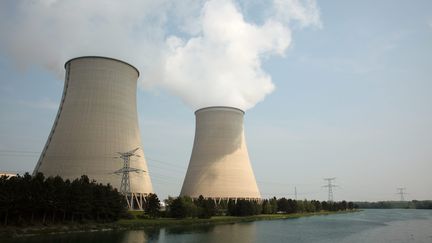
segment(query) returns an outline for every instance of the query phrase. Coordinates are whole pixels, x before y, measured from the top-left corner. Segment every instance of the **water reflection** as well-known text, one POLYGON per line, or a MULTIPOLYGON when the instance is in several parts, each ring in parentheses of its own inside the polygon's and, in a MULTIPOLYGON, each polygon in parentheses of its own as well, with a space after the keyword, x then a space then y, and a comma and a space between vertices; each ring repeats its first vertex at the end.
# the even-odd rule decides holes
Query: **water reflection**
POLYGON ((93 243, 102 242, 106 243, 123 242, 124 236, 124 232, 121 233, 113 231, 106 231, 104 232, 97 232, 75 233, 51 234, 47 235, 29 236, 11 239, 0 239, 0 243, 93 243))
POLYGON ((256 237, 256 223, 242 223, 240 224, 225 225, 221 225, 215 228, 211 233, 207 235, 209 237, 204 241, 213 242, 251 242, 255 241, 256 237))
POLYGON ((218 242, 222 242, 226 243, 233 242, 252 242, 256 237, 256 225, 253 223, 240 223, 242 224, 214 225, 195 226, 173 227, 163 228, 159 229, 155 228, 151 229, 128 231, 124 232, 122 243, 155 242, 211 242, 209 243, 218 242))
POLYGON ((172 228, 167 228, 162 241, 159 242, 211 242, 209 243, 218 242, 222 242, 226 243, 233 242, 253 242, 256 237, 256 225, 253 223, 241 223, 237 224, 233 224, 212 226, 178 227, 172 228))
POLYGON ((36 243, 94 243, 98 242, 109 243, 186 242, 220 242, 224 243, 251 242, 340 242, 432 242, 432 210, 366 210, 359 213, 318 216, 286 220, 264 221, 219 225, 188 226, 161 228, 149 228, 144 230, 114 231, 80 233, 36 236, 32 237, 26 237, 9 240, 0 239, 0 243, 21 243, 25 242, 36 243))
POLYGON ((132 231, 128 231, 124 233, 124 236, 122 241, 121 242, 135 243, 139 243, 148 242, 147 238, 148 239, 149 238, 144 230, 134 230, 132 231))
POLYGON ((192 226, 176 227, 172 227, 166 228, 165 233, 168 234, 191 234, 195 233, 199 234, 208 233, 212 231, 215 226, 216 225, 203 225, 199 226, 192 226))

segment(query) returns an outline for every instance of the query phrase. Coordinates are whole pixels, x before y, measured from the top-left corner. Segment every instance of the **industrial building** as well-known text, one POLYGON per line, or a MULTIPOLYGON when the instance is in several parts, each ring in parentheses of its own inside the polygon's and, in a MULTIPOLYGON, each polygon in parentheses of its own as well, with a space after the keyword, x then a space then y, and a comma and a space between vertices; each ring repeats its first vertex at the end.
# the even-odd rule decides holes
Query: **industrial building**
POLYGON ((196 111, 196 128, 193 148, 186 176, 181 191, 180 195, 196 198, 202 195, 206 198, 213 198, 217 200, 232 199, 241 199, 256 200, 261 198, 260 194, 250 162, 245 139, 243 122, 244 118, 244 112, 239 109, 231 107, 207 107, 196 111))
POLYGON ((124 166, 124 161, 117 156, 121 153, 133 150, 135 156, 131 157, 128 166, 135 169, 128 176, 128 188, 135 198, 134 202, 140 204, 145 194, 153 192, 152 185, 142 147, 138 122, 136 98, 137 80, 139 76, 139 71, 131 65, 125 62, 111 58, 91 56, 70 59, 65 65, 66 73, 62 98, 57 115, 45 146, 33 173, 42 172, 47 176, 60 176, 67 179, 75 179, 84 174, 102 184, 110 183, 113 187, 120 189, 122 179, 122 175, 118 173, 124 166))

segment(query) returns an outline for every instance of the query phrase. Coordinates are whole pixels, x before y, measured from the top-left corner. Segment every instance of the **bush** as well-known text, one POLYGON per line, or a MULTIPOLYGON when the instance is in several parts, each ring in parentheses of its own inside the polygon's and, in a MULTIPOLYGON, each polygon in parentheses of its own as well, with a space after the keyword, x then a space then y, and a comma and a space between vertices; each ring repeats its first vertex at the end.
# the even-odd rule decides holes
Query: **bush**
POLYGON ((168 210, 168 215, 171 217, 176 218, 197 217, 199 210, 197 206, 193 203, 191 198, 189 197, 177 197, 177 198, 167 201, 168 202, 167 206, 168 210))

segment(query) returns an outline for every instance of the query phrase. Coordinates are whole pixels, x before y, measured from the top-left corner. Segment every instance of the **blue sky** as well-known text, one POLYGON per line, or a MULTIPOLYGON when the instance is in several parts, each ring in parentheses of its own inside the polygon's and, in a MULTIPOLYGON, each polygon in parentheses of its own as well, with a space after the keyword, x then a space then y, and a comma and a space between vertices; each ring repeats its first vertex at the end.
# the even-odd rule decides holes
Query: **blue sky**
MULTIPOLYGON (((271 76, 275 90, 246 112, 245 121, 246 136, 251 161, 263 197, 278 196, 292 197, 296 186, 300 198, 326 199, 323 177, 336 177, 336 184, 335 199, 358 200, 397 200, 396 188, 402 186, 409 192, 408 199, 432 199, 432 176, 432 78, 432 2, 428 1, 318 1, 321 27, 314 26, 307 28, 291 25, 292 41, 283 56, 271 55, 262 59, 262 69, 271 76)), ((2 47, 0 54, 0 171, 32 171, 52 126, 63 88, 62 74, 56 73, 37 62, 27 62, 27 66, 19 65, 6 48, 2 47)), ((155 190, 162 198, 179 193, 190 157, 194 133, 194 109, 187 105, 182 97, 171 90, 163 87, 144 87, 140 86, 138 93, 138 108, 143 144, 155 190)), ((259 1, 254 7, 245 7, 241 10, 247 21, 260 22, 262 13, 256 8, 267 1, 259 1)), ((87 55, 80 50, 79 55, 87 55)))

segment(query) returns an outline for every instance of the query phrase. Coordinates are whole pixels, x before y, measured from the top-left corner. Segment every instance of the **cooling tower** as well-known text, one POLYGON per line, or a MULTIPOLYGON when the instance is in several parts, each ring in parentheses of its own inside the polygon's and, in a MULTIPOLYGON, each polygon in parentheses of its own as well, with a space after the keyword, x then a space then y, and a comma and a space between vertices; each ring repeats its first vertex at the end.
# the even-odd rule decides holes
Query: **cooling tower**
POLYGON ((260 195, 249 159, 244 133, 243 122, 244 112, 240 109, 229 107, 208 107, 196 111, 196 128, 193 149, 187 172, 181 192, 182 196, 189 196, 195 198, 201 195, 207 198, 224 199, 228 198, 233 199, 241 198, 248 199, 259 199, 260 195))
MULTIPOLYGON (((65 65, 66 73, 63 94, 57 115, 52 129, 34 172, 41 172, 48 176, 54 176, 59 175, 64 178, 73 179, 86 175, 91 179, 104 184, 110 183, 114 187, 119 189, 122 176, 113 173, 123 167, 123 160, 115 157, 119 156, 116 152, 126 152, 141 146, 140 134, 137 115, 136 96, 137 80, 139 73, 137 69, 125 62, 111 58, 99 57, 79 57, 69 60, 65 65)), ((142 148, 137 150, 136 154, 141 157, 131 157, 130 167, 139 169, 142 173, 130 173, 130 192, 143 194, 152 192, 152 186, 142 148)))

